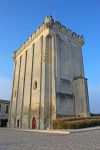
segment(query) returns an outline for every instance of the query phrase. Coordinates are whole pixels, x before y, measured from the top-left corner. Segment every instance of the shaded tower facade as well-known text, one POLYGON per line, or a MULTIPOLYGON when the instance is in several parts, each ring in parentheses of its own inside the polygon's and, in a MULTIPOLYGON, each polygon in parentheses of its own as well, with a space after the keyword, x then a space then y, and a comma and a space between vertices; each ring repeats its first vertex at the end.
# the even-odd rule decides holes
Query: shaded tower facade
POLYGON ((12 95, 10 107, 10 114, 9 123, 10 127, 29 128, 43 129, 50 128, 53 120, 59 117, 72 117, 89 116, 89 100, 88 95, 87 80, 84 74, 84 69, 82 55, 82 46, 84 42, 83 37, 78 35, 67 28, 60 23, 56 21, 55 22, 51 16, 47 16, 44 22, 29 38, 14 54, 13 59, 14 57, 14 63, 15 65, 13 82, 12 95))

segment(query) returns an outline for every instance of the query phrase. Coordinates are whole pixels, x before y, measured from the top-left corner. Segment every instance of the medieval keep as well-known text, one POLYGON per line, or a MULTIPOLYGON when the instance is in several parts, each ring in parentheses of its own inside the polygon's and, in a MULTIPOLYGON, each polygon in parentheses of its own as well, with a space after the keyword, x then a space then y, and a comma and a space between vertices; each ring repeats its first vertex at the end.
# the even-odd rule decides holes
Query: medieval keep
POLYGON ((12 97, 11 101, 10 110, 9 126, 14 127, 35 129, 44 129, 51 128, 52 120, 58 117, 74 117, 89 116, 89 102, 88 93, 87 80, 84 74, 84 69, 82 55, 82 47, 84 43, 83 36, 78 35, 74 32, 64 26, 58 21, 54 21, 51 16, 47 16, 44 22, 29 38, 13 55, 15 65, 13 82, 12 97))

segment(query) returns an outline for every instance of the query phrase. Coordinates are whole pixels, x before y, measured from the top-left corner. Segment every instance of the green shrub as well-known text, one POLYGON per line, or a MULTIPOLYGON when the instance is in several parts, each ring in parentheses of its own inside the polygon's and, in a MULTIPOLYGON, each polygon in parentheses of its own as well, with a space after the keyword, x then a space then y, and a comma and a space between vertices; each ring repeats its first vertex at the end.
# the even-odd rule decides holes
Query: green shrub
POLYGON ((76 129, 90 127, 96 126, 100 126, 100 117, 86 117, 82 118, 73 118, 67 119, 63 118, 65 119, 59 118, 55 120, 54 120, 52 124, 53 124, 53 128, 56 129, 76 129))

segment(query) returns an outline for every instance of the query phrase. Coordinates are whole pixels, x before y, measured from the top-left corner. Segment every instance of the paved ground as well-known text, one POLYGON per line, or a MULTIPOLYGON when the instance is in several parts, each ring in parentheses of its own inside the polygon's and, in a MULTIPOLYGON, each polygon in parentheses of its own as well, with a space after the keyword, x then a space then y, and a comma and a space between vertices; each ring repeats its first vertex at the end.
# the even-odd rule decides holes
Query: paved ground
POLYGON ((8 129, 0 128, 0 150, 100 150, 100 130, 96 130, 84 132, 78 133, 73 133, 69 135, 61 134, 43 133, 29 132, 19 131, 8 129))

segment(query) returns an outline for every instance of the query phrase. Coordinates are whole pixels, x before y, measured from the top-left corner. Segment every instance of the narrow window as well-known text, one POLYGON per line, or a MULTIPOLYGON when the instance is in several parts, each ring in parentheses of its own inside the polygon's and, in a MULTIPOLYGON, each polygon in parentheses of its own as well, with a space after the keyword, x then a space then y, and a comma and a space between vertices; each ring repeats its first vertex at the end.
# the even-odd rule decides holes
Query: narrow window
POLYGON ((1 112, 1 103, 0 105, 0 114, 1 112))
POLYGON ((33 90, 36 90, 37 88, 37 81, 34 81, 33 90))
POLYGON ((6 107, 6 114, 8 114, 8 104, 6 107))
POLYGON ((14 93, 14 97, 16 97, 16 90, 14 93))

